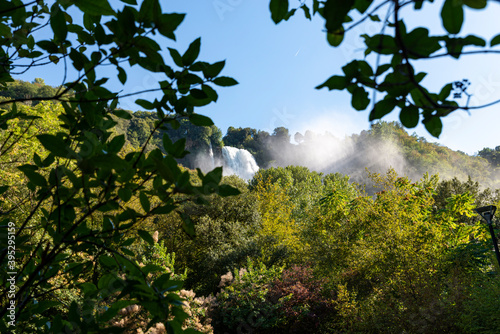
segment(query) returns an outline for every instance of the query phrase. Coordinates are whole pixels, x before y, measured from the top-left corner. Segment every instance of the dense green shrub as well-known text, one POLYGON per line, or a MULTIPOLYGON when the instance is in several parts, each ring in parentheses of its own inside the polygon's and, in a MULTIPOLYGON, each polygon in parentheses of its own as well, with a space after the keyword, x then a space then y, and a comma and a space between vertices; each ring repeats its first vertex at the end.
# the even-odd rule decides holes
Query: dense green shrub
POLYGON ((210 196, 206 198, 207 204, 202 206, 191 203, 187 203, 178 210, 184 215, 189 216, 193 224, 196 235, 193 239, 178 228, 183 222, 177 217, 164 223, 160 235, 164 238, 168 249, 176 253, 177 268, 181 270, 188 269, 188 274, 186 283, 187 287, 194 290, 197 294, 207 295, 216 291, 220 276, 231 270, 244 266, 248 257, 254 258, 260 255, 257 231, 261 228, 261 223, 256 196, 248 191, 246 182, 235 176, 223 177, 223 183, 233 186, 241 192, 239 196, 228 198, 222 198, 218 196, 210 196))
POLYGON ((221 277, 220 283, 221 291, 217 294, 213 310, 211 315, 215 331, 223 333, 227 331, 231 333, 244 330, 248 332, 267 333, 273 333, 279 322, 280 310, 284 301, 281 299, 270 302, 269 290, 273 282, 280 278, 283 268, 279 267, 271 267, 269 268, 262 264, 254 266, 250 261, 246 268, 229 272, 221 277))

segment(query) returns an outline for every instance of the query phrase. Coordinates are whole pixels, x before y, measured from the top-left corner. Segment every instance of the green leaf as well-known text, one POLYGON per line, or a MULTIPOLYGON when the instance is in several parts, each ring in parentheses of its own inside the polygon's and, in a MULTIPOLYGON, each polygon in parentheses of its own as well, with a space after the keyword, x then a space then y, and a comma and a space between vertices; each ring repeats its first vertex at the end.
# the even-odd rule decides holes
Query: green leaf
POLYGON ((118 73, 118 77, 119 81, 123 84, 125 84, 127 79, 127 75, 124 69, 118 66, 117 65, 118 73))
POLYGON ((114 111, 113 109, 113 114, 120 118, 128 120, 132 119, 132 115, 128 111, 120 109, 115 109, 114 111))
POLYGON ((235 79, 228 77, 222 76, 214 79, 213 78, 213 83, 219 86, 226 87, 237 85, 238 83, 235 79))
POLYGON ((188 153, 185 149, 186 142, 186 138, 181 138, 170 146, 167 151, 168 153, 172 155, 176 158, 182 158, 188 153))
POLYGON ((17 168, 22 171, 31 183, 39 187, 45 187, 47 186, 47 182, 45 178, 43 176, 36 172, 37 169, 38 168, 32 165, 24 165, 17 168))
POLYGON ((206 174, 202 181, 203 185, 213 184, 217 185, 221 182, 223 173, 223 171, 222 167, 217 167, 213 169, 213 170, 206 174))
POLYGON ((172 14, 162 14, 159 20, 156 22, 158 30, 162 35, 173 40, 175 40, 174 32, 184 19, 186 14, 170 13, 172 14))
POLYGON ((141 238, 149 244, 152 245, 154 244, 154 240, 150 234, 150 233, 144 230, 138 230, 138 233, 141 238))
POLYGON ((446 30, 451 34, 458 34, 460 31, 463 23, 464 17, 464 13, 462 5, 462 1, 452 0, 445 0, 444 4, 441 11, 441 16, 443 25, 446 30))
POLYGON ((404 36, 404 43, 409 50, 411 58, 417 58, 424 56, 428 56, 437 51, 441 49, 441 45, 439 43, 439 37, 429 37, 429 30, 425 28, 419 27, 404 36))
POLYGON ((311 20, 312 20, 312 19, 311 15, 310 10, 307 5, 303 4, 301 7, 304 12, 304 14, 306 18, 306 19, 311 20))
POLYGON ((83 12, 87 14, 96 16, 107 15, 115 15, 114 11, 107 0, 74 0, 74 4, 83 12))
POLYGON ((150 209, 150 202, 148 197, 144 192, 140 192, 140 196, 139 197, 141 205, 143 209, 146 213, 149 213, 150 209))
POLYGON ((380 54, 392 55, 398 51, 398 48, 395 41, 394 37, 387 35, 382 34, 378 34, 371 37, 367 36, 368 35, 363 35, 366 44, 368 48, 380 54))
POLYGON ((202 70, 205 77, 206 78, 213 78, 220 74, 220 73, 223 69, 225 65, 225 61, 221 61, 213 64, 208 65, 202 70))
POLYGON ((394 109, 397 104, 396 100, 392 98, 384 98, 384 99, 376 103, 369 116, 369 122, 379 119, 388 114, 394 109))
POLYGON ((213 121, 208 117, 203 115, 197 114, 193 114, 189 116, 189 119, 192 124, 199 126, 209 126, 214 125, 213 121))
POLYGON ((42 134, 37 136, 38 139, 43 146, 49 151, 56 156, 61 157, 68 158, 75 154, 73 150, 68 147, 61 138, 54 135, 48 134, 42 134))
POLYGON ((329 33, 337 31, 341 28, 345 20, 347 15, 354 5, 356 0, 328 0, 325 4, 323 8, 323 16, 326 20, 325 27, 329 33))
POLYGON ((430 116, 432 117, 423 120, 425 127, 429 133, 433 136, 437 138, 439 138, 440 134, 441 134, 443 125, 441 120, 440 117, 436 116, 430 116))
POLYGON ((207 98, 208 97, 206 93, 203 90, 194 88, 190 90, 190 94, 193 98, 202 100, 207 98))
POLYGON ((171 48, 168 48, 170 54, 174 62, 177 66, 181 67, 185 66, 183 64, 182 57, 179 52, 175 49, 171 48))
POLYGON ((334 75, 328 79, 322 84, 314 88, 319 89, 326 87, 330 90, 344 90, 346 87, 347 82, 345 77, 343 76, 334 75))
POLYGON ((452 83, 448 83, 450 84, 445 85, 441 90, 438 96, 439 100, 445 100, 450 94, 453 88, 453 84, 452 83))
POLYGON ((179 213, 183 222, 183 224, 182 226, 184 230, 189 236, 194 237, 195 235, 195 229, 194 224, 190 217, 186 214, 182 213, 179 213))
POLYGON ((106 290, 110 294, 116 290, 121 285, 116 283, 120 281, 115 275, 116 274, 106 274, 100 278, 98 282, 98 288, 102 290, 106 290))
POLYGON ((99 262, 105 266, 110 267, 116 267, 117 265, 117 264, 114 258, 106 255, 101 255, 99 258, 99 262))
POLYGON ((202 85, 202 90, 204 91, 208 98, 212 99, 210 100, 216 102, 218 99, 218 95, 216 91, 211 87, 207 85, 202 85))
POLYGON ((0 186, 0 195, 6 192, 9 188, 9 186, 3 185, 5 186, 0 186))
POLYGON ((86 282, 79 285, 78 286, 83 292, 84 294, 88 294, 93 292, 96 291, 97 291, 97 287, 92 283, 88 282, 86 282))
POLYGON ((339 46, 342 42, 344 38, 345 33, 343 27, 341 27, 341 28, 335 31, 327 33, 327 40, 330 45, 334 47, 335 47, 339 46))
POLYGON ((229 185, 228 185, 222 184, 224 185, 220 185, 218 189, 218 194, 223 197, 231 196, 235 196, 241 194, 241 191, 236 188, 229 185))
POLYGON ((165 205, 163 206, 157 207, 152 210, 152 213, 157 214, 167 214, 173 211, 176 207, 173 205, 165 205))
POLYGON ((416 10, 420 10, 422 8, 423 4, 424 1, 427 1, 425 0, 415 0, 414 9, 416 10))
POLYGON ((125 141, 125 137, 122 133, 122 135, 115 136, 108 144, 107 147, 107 152, 110 153, 118 153, 124 145, 126 140, 125 141))
POLYGON ((371 0, 356 0, 354 6, 355 9, 357 10, 362 14, 369 8, 373 1, 371 0))
POLYGON ((143 108, 147 110, 151 110, 155 109, 154 104, 149 101, 142 99, 138 99, 134 102, 143 108))
POLYGON ((297 9, 296 8, 292 8, 294 9, 290 10, 284 18, 285 21, 288 21, 295 13, 297 9))
POLYGON ((65 14, 57 4, 54 4, 51 8, 51 13, 50 24, 52 29, 54 33, 55 40, 61 42, 65 40, 67 36, 67 32, 68 32, 66 23, 65 14))
POLYGON ((477 36, 473 35, 469 35, 464 38, 465 45, 472 45, 479 46, 483 47, 486 46, 486 41, 483 39, 477 36))
POLYGON ((137 239, 133 238, 129 238, 127 239, 121 243, 121 246, 124 247, 132 245, 135 241, 137 239))
POLYGON ((375 75, 378 76, 382 74, 387 71, 387 70, 391 68, 392 65, 390 64, 382 64, 384 65, 380 65, 376 70, 376 71, 375 75))
POLYGON ((62 303, 58 301, 46 300, 42 300, 38 302, 32 310, 34 313, 39 314, 53 307, 57 306, 61 304, 62 303))
POLYGON ((270 3, 270 7, 271 17, 275 24, 277 24, 283 20, 284 20, 288 13, 289 4, 289 0, 271 0, 270 3))
POLYGON ((500 44, 500 34, 499 34, 492 38, 492 40, 490 42, 490 46, 492 46, 492 47, 496 45, 500 44))
POLYGON ((360 86, 357 86, 352 93, 352 98, 351 103, 354 109, 359 110, 357 111, 365 110, 368 106, 370 102, 370 100, 368 97, 368 92, 366 92, 364 88, 360 86))
POLYGON ((43 161, 42 160, 40 156, 35 152, 33 156, 33 162, 39 167, 44 167, 43 161))
POLYGON ((192 42, 182 57, 182 64, 185 66, 189 66, 193 64, 198 57, 200 52, 201 40, 201 38, 198 38, 192 42))
POLYGON ((457 59, 460 57, 464 44, 464 42, 462 38, 451 38, 451 37, 446 39, 446 47, 449 54, 453 57, 457 59))
POLYGON ((123 252, 122 253, 128 256, 135 257, 136 255, 135 253, 130 250, 126 248, 123 247, 119 249, 123 252))
POLYGON ((141 6, 139 10, 139 14, 138 19, 141 22, 146 22, 148 23, 152 21, 156 21, 156 20, 161 13, 161 8, 158 0, 146 0, 142 1, 141 6))
POLYGON ((487 4, 487 0, 463 0, 463 3, 467 6, 474 9, 480 9, 485 8, 487 4))
POLYGON ((80 319, 79 307, 77 302, 75 301, 73 301, 70 306, 68 314, 68 319, 72 324, 72 326, 77 326, 78 328, 82 326, 79 326, 81 322, 80 319))
MULTIPOLYGON (((41 49, 45 50, 50 53, 57 53, 58 51, 57 43, 56 45, 53 41, 43 40, 38 42, 35 44, 41 48, 41 49)), ((57 56, 56 58, 58 59, 57 56)), ((51 60, 54 62, 52 59, 51 60)))
POLYGON ((401 111, 399 117, 402 124, 404 126, 407 128, 413 128, 417 126, 419 121, 420 114, 419 113, 419 109, 412 105, 411 106, 407 106, 401 109, 401 111))
POLYGON ((129 201, 132 196, 132 190, 131 190, 127 188, 120 188, 118 191, 118 195, 122 201, 126 202, 129 201))

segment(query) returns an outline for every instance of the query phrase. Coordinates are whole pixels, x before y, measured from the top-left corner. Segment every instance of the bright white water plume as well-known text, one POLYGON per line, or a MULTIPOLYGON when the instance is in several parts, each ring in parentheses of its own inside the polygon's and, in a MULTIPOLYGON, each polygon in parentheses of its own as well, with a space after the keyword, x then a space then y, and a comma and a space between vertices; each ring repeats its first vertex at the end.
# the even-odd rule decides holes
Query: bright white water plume
POLYGON ((257 164, 251 153, 244 149, 239 149, 234 147, 226 146, 222 148, 219 154, 214 154, 211 144, 206 154, 198 154, 196 158, 196 165, 205 173, 210 171, 219 166, 223 167, 223 176, 236 175, 243 179, 248 180, 252 179, 254 175, 259 169, 257 164))
POLYGON ((222 148, 223 167, 223 171, 224 175, 236 175, 246 180, 250 180, 259 169, 258 165, 253 157, 247 150, 235 148, 235 147, 226 146, 222 148))

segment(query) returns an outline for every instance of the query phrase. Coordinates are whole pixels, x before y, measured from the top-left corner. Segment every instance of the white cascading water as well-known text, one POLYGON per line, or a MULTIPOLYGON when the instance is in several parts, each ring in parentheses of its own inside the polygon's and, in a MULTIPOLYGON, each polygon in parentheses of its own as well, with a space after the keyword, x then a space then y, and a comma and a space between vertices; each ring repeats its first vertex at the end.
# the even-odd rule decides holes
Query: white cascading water
POLYGON ((215 168, 215 160, 213 150, 211 142, 209 145, 209 159, 211 162, 211 169, 215 168))
POLYGON ((234 147, 226 146, 222 148, 223 168, 224 175, 236 175, 246 180, 250 180, 259 169, 257 164, 251 153, 244 149, 239 149, 234 147))

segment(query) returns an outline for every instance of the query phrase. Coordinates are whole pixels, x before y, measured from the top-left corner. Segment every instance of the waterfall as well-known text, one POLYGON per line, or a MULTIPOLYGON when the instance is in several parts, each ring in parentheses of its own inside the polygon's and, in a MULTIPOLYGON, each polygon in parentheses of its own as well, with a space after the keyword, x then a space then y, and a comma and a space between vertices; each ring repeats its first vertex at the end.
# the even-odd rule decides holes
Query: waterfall
POLYGON ((250 180, 259 169, 258 165, 252 155, 248 151, 244 149, 240 149, 228 146, 224 146, 222 150, 223 165, 224 175, 237 175, 243 179, 250 180))
POLYGON ((211 169, 215 168, 215 159, 212 146, 211 141, 209 144, 209 157, 211 164, 211 169))

